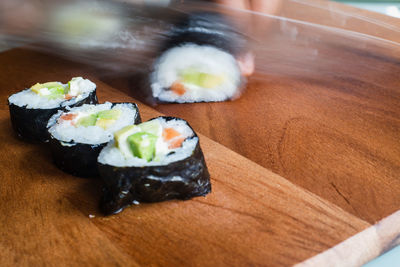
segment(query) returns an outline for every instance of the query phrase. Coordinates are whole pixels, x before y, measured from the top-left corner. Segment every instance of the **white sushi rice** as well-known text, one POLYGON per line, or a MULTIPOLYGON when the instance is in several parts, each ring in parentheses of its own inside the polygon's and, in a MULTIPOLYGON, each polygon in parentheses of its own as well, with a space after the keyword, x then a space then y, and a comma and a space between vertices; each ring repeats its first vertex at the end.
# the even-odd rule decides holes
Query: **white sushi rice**
POLYGON ((169 127, 174 129, 181 133, 186 140, 183 142, 181 147, 167 151, 165 156, 159 161, 152 161, 148 162, 144 159, 136 157, 132 157, 126 158, 116 146, 114 141, 110 142, 101 152, 99 155, 98 160, 99 163, 113 166, 122 167, 127 167, 156 166, 163 166, 186 158, 191 156, 199 141, 197 137, 193 137, 194 133, 184 120, 173 120, 167 121, 163 118, 157 118, 160 122, 163 128, 169 127), (168 154, 173 151, 175 153, 168 154))
POLYGON ((113 125, 112 125, 106 130, 98 126, 88 126, 86 127, 82 126, 76 127, 72 125, 67 121, 57 120, 63 112, 61 110, 48 121, 49 133, 55 138, 64 142, 69 142, 73 141, 78 143, 91 144, 98 144, 108 142, 113 139, 113 133, 118 130, 128 125, 134 124, 136 116, 136 110, 132 104, 127 103, 117 104, 112 107, 112 103, 107 102, 103 104, 91 105, 86 104, 79 107, 69 109, 68 113, 77 113, 77 112, 85 114, 96 113, 104 110, 117 109, 122 111, 120 116, 113 125))
POLYGON ((234 57, 230 54, 214 47, 210 46, 201 46, 193 44, 186 45, 177 47, 167 50, 156 62, 154 69, 155 69, 151 76, 151 85, 153 97, 157 98, 162 101, 184 103, 184 102, 217 101, 223 101, 235 97, 238 92, 241 82, 241 74, 237 63, 234 57), (219 75, 223 75, 225 78, 222 84, 214 88, 204 88, 190 84, 185 84, 186 93, 182 95, 178 95, 169 89, 179 78, 179 74, 186 69, 194 67, 202 72, 219 75))
MULTIPOLYGON (((71 105, 79 101, 88 97, 88 95, 96 89, 96 85, 88 79, 82 79, 78 84, 79 88, 75 89, 79 94, 75 97, 69 100, 62 98, 53 99, 49 99, 32 91, 31 89, 27 89, 12 95, 8 99, 10 104, 16 105, 20 107, 25 107, 29 109, 48 109, 71 105)), ((66 84, 59 83, 65 87, 68 85, 66 84)))

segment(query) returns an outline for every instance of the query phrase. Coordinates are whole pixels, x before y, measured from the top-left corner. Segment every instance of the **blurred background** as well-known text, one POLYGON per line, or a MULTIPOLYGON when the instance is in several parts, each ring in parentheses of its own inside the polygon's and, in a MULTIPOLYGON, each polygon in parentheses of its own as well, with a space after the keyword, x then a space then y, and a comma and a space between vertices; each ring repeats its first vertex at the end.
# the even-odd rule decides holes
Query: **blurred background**
POLYGON ((350 5, 360 8, 365 9, 372 11, 377 12, 391 16, 395 17, 400 18, 400 1, 396 0, 388 0, 384 1, 372 0, 369 1, 365 0, 353 1, 341 0, 337 0, 335 1, 350 5))
MULTIPOLYGON (((231 1, 223 0, 208 1, 172 0, 162 0, 158 1, 150 0, 134 0, 122 1, 118 0, 110 1, 50 1, 46 0, 42 1, 34 0, 30 1, 24 0, 0 0, 0 52, 27 43, 31 37, 37 37, 37 33, 51 38, 47 31, 58 31, 59 36, 76 31, 76 26, 71 23, 67 25, 62 25, 71 14, 80 9, 80 14, 84 14, 94 2, 98 6, 109 7, 112 11, 105 14, 96 10, 91 9, 91 16, 83 20, 79 16, 79 11, 74 24, 88 23, 87 27, 82 31, 94 31, 94 36, 97 34, 92 25, 88 25, 94 22, 104 28, 105 32, 119 30, 114 15, 121 12, 121 6, 124 10, 123 4, 128 3, 131 9, 132 6, 163 7, 180 2, 210 2, 221 3, 227 6, 241 9, 246 9, 263 13, 296 19, 320 24, 324 24, 323 19, 315 20, 311 19, 312 14, 304 14, 300 11, 294 11, 302 6, 315 6, 315 8, 321 8, 321 1, 305 0, 274 0, 264 1, 268 4, 259 4, 255 5, 243 4, 246 0, 235 0, 231 1), (45 29, 37 27, 44 21, 50 22, 57 21, 56 28, 45 29), (63 8, 66 3, 72 7, 64 9, 66 11, 56 13, 49 17, 48 14, 63 8), (74 7, 77 2, 81 7, 77 5, 74 7), (60 30, 60 26, 65 28, 60 30), (84 4, 88 2, 92 4, 84 4)), ((383 14, 389 16, 400 18, 400 0, 387 0, 383 1, 375 0, 361 0, 357 1, 335 0, 335 2, 383 14)), ((336 19, 340 22, 343 19, 343 13, 340 12, 340 6, 336 5, 332 2, 329 6, 330 17, 333 14, 340 16, 336 19)), ((339 22, 338 25, 328 25, 336 27, 340 26, 339 22)), ((350 18, 353 14, 345 14, 350 18)), ((364 22, 372 22, 366 18, 364 22)), ((379 32, 378 31, 377 36, 382 37, 379 32)), ((123 23, 128 23, 121 20, 123 23)))

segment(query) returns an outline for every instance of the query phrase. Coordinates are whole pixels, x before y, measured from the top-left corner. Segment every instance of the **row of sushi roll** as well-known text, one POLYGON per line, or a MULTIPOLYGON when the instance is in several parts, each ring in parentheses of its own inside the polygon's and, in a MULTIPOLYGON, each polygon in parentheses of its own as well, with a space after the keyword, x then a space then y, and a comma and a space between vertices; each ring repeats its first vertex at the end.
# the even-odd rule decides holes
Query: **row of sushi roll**
POLYGON ((96 93, 96 85, 90 81, 77 76, 66 84, 55 82, 37 83, 30 88, 12 95, 8 98, 11 122, 17 135, 27 141, 48 143, 56 166, 67 173, 82 177, 101 177, 104 183, 103 195, 99 206, 105 215, 117 213, 129 205, 139 202, 155 202, 173 199, 188 199, 198 196, 204 196, 211 192, 210 177, 199 142, 199 138, 187 122, 179 118, 167 117, 158 117, 142 123, 138 107, 135 103, 109 103, 98 104, 96 93))
MULTIPOLYGON (((142 123, 137 105, 133 103, 108 103, 98 104, 95 84, 81 77, 75 77, 66 83, 54 82, 38 83, 29 88, 9 97, 10 115, 13 127, 18 136, 28 141, 48 143, 56 166, 69 174, 84 177, 100 176, 104 183, 101 209, 106 214, 118 213, 125 207, 138 202, 154 202, 175 199, 187 199, 208 194, 211 190, 210 178, 197 135, 186 121, 172 117, 159 117, 142 123)), ((246 40, 225 17, 218 13, 204 12, 195 12, 182 15, 168 31, 157 56, 145 73, 145 82, 142 87, 145 97, 161 102, 171 102, 182 103, 223 101, 233 99, 239 96, 248 76, 254 72, 254 59, 251 53, 246 50, 246 40)))

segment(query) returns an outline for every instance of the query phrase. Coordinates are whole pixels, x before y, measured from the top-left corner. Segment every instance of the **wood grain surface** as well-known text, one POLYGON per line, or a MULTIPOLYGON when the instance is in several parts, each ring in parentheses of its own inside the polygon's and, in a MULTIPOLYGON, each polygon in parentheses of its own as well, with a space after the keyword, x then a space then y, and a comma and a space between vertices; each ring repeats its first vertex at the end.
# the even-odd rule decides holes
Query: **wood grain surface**
MULTIPOLYGON (((336 246, 317 255, 299 264, 294 265, 297 267, 320 266, 340 266, 345 267, 360 266, 380 255, 387 252, 395 247, 400 245, 400 211, 397 212, 385 218, 375 225, 370 227, 336 246), (366 248, 366 249, 353 249, 358 247, 366 248), (365 247, 365 244, 369 244, 369 246, 365 247), (345 261, 342 259, 348 259, 345 261)), ((393 266, 396 266, 397 262, 392 261, 393 266)))
MULTIPOLYGON (((181 116, 192 123, 203 134, 261 165, 341 207, 347 211, 369 222, 374 223, 398 210, 400 206, 400 85, 398 77, 400 70, 400 46, 369 39, 358 38, 324 30, 286 23, 283 28, 277 25, 271 28, 262 45, 257 47, 258 74, 251 78, 245 91, 239 99, 229 102, 209 104, 201 103, 194 105, 167 104, 154 107, 162 113, 181 116)), ((109 83, 119 88, 125 87, 122 83, 109 83)), ((135 91, 132 81, 130 88, 135 91)))
POLYGON ((195 106, 185 105, 163 105, 156 108, 162 112, 171 115, 179 115, 188 120, 205 135, 301 186, 332 202, 359 217, 373 223, 398 210, 400 205, 400 150, 399 89, 393 89, 380 93, 375 89, 365 92, 364 82, 357 86, 355 82, 337 81, 326 86, 316 83, 298 80, 284 80, 270 76, 267 81, 251 83, 243 97, 232 103, 219 103, 214 105, 200 104, 195 106), (367 93, 359 99, 356 95, 367 93))
MULTIPOLYGON (((369 226, 366 222, 346 212, 332 204, 297 186, 200 134, 201 143, 212 178, 213 191, 209 196, 188 201, 172 201, 154 204, 143 204, 129 208, 120 214, 105 218, 98 213, 98 202, 100 195, 99 181, 82 179, 65 174, 54 166, 46 146, 28 144, 17 139, 12 130, 6 105, 2 105, 0 112, 0 137, 3 142, 0 155, 1 182, 0 191, 1 202, 0 257, 3 265, 41 265, 63 264, 140 265, 238 265, 253 264, 284 265, 293 264, 325 250, 369 226)), ((52 57, 18 49, 0 55, 0 61, 9 63, 7 68, 0 67, 1 79, 0 83, 2 103, 6 102, 6 96, 24 87, 30 86, 33 81, 28 76, 24 82, 24 72, 34 65, 31 75, 38 81, 52 80, 56 74, 58 80, 67 80, 79 69, 81 75, 90 77, 97 83, 100 101, 135 101, 124 94, 98 81, 82 68, 66 61, 56 61, 57 71, 52 70, 52 57), (20 54, 24 55, 17 61, 8 59, 20 54)), ((139 103, 144 120, 159 115, 156 111, 139 103)))

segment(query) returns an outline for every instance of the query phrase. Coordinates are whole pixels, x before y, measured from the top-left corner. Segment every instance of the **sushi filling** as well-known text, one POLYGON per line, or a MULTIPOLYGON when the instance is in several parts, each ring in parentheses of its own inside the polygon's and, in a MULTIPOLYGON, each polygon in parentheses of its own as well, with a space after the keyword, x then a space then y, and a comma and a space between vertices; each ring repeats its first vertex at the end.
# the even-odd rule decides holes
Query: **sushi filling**
POLYGON ((61 112, 61 111, 51 118, 48 124, 49 132, 57 139, 65 142, 69 142, 73 140, 76 142, 90 144, 103 143, 111 140, 114 132, 127 125, 133 124, 136 116, 136 111, 131 104, 118 104, 112 107, 112 103, 107 102, 99 105, 84 105, 81 107, 74 108, 67 112, 61 112))
POLYGON ((241 77, 240 70, 236 61, 233 56, 219 49, 209 46, 202 46, 191 44, 173 48, 164 53, 157 62, 155 66, 155 70, 151 77, 152 83, 152 90, 153 96, 163 101, 173 102, 221 101, 233 97, 237 94, 241 81, 241 77))
POLYGON ((10 96, 9 103, 22 107, 40 109, 46 109, 59 107, 64 102, 76 102, 87 97, 90 93, 94 91, 96 87, 94 83, 81 77, 74 77, 67 84, 63 84, 60 82, 55 82, 37 83, 30 88, 10 96))
POLYGON ((100 154, 99 159, 99 163, 106 164, 117 166, 137 166, 164 165, 190 156, 198 141, 190 127, 183 120, 173 120, 167 121, 161 117, 141 124, 127 126, 114 133, 114 142, 110 143, 100 154))

